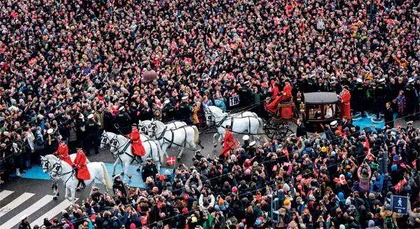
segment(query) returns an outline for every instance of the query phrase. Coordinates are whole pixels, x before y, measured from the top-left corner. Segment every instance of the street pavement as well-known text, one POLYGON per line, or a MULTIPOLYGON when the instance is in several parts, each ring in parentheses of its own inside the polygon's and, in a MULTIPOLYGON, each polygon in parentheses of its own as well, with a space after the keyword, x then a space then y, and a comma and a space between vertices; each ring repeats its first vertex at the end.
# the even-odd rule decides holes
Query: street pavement
MULTIPOLYGON (((36 224, 41 225, 44 218, 52 219, 70 206, 70 202, 64 199, 64 191, 63 184, 59 182, 59 187, 60 195, 58 200, 53 200, 53 193, 51 188, 52 182, 48 180, 28 179, 20 178, 13 178, 12 180, 0 186, 0 229, 17 228, 22 216, 27 215, 30 223, 34 226, 36 224)), ((208 132, 200 135, 201 142, 204 147, 202 151, 203 155, 213 157, 218 155, 221 149, 220 142, 218 147, 214 148, 212 142, 212 137, 216 130, 212 130, 208 132)), ((97 155, 92 154, 89 158, 90 161, 97 161, 109 163, 113 163, 114 159, 108 151, 102 151, 97 155)), ((181 163, 191 166, 194 152, 186 149, 182 157, 175 166, 181 163)), ((75 194, 78 199, 77 203, 81 204, 81 200, 87 199, 90 196, 91 186, 75 194)), ((176 156, 179 150, 174 147, 168 150, 169 156, 176 156)), ((405 121, 401 120, 397 120, 395 126, 399 126, 405 127, 405 121)), ((236 135, 235 138, 241 141, 241 135, 236 135)), ((295 132, 296 125, 292 125, 291 128, 295 132)), ((104 191, 103 186, 98 185, 102 192, 104 191)), ((419 122, 415 122, 415 126, 419 127, 419 122)))

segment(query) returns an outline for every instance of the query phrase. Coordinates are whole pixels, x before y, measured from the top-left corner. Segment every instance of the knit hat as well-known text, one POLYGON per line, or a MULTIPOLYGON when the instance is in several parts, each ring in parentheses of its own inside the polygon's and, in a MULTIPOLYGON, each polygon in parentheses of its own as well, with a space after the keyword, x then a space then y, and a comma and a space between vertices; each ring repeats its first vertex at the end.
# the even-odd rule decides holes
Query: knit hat
POLYGON ((393 171, 397 171, 398 168, 396 164, 395 164, 391 166, 391 170, 393 171))

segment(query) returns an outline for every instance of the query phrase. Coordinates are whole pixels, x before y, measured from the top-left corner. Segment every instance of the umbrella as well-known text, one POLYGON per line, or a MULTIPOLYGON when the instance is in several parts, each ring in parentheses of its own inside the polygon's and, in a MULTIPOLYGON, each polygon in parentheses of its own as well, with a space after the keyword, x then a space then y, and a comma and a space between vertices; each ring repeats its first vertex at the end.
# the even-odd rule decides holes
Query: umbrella
POLYGON ((143 82, 147 82, 146 83, 154 80, 157 79, 157 75, 156 71, 152 70, 148 71, 150 70, 148 70, 144 72, 142 79, 143 82))

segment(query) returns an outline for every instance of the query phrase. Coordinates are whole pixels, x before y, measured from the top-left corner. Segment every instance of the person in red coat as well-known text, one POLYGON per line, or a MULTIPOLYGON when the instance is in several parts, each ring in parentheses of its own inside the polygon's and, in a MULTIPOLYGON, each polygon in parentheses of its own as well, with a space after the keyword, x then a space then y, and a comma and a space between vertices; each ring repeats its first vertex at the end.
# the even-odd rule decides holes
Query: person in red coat
POLYGON ((80 190, 80 185, 82 185, 82 189, 86 187, 84 180, 86 180, 90 179, 90 174, 86 165, 87 159, 85 154, 81 148, 78 148, 77 150, 76 157, 74 160, 73 168, 76 170, 76 176, 79 181, 77 189, 80 190))
POLYGON ((66 162, 71 166, 73 166, 73 162, 72 162, 70 157, 69 154, 69 150, 67 144, 66 145, 63 141, 61 144, 60 142, 58 149, 54 154, 58 156, 60 160, 62 160, 66 162))
POLYGON ((342 91, 339 96, 341 104, 341 118, 345 117, 348 119, 352 118, 351 117, 351 113, 350 112, 351 108, 350 104, 351 96, 349 89, 348 91, 348 86, 344 86, 342 91))
POLYGON ((134 155, 141 157, 145 155, 145 150, 143 146, 141 141, 140 134, 139 130, 133 126, 132 131, 129 135, 129 137, 131 140, 132 150, 134 155))
POLYGON ((228 156, 229 157, 231 151, 234 150, 234 149, 237 144, 237 142, 234 137, 232 131, 231 133, 231 128, 228 124, 228 126, 226 126, 226 131, 225 136, 223 142, 223 146, 221 155, 225 160, 228 156))
POLYGON ((271 98, 274 99, 278 96, 279 92, 279 87, 278 83, 274 80, 271 80, 270 85, 270 89, 272 93, 271 98))
POLYGON ((274 99, 275 100, 270 101, 268 105, 266 106, 266 110, 271 112, 272 113, 276 113, 277 111, 278 104, 284 101, 285 101, 289 100, 292 96, 292 87, 290 83, 291 82, 286 81, 285 84, 285 85, 280 95, 276 95, 274 99))

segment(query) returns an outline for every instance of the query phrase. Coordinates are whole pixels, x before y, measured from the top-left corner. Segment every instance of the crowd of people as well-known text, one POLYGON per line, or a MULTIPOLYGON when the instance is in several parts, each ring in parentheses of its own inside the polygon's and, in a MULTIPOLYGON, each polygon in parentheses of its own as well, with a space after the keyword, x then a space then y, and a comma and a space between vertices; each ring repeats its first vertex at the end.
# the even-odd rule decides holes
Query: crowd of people
MULTIPOLYGON (((328 142, 297 138, 286 143, 268 143, 254 152, 249 148, 226 160, 200 159, 196 169, 176 169, 178 178, 172 183, 153 179, 158 190, 127 192, 126 198, 137 202, 129 210, 117 211, 118 202, 108 204, 106 195, 101 201, 89 201, 69 214, 73 219, 91 215, 94 204, 111 208, 105 213, 98 213, 97 222, 119 222, 126 225, 134 219, 146 218, 146 225, 154 223, 167 224, 188 222, 189 227, 215 225, 235 217, 243 227, 263 227, 267 219, 267 196, 281 189, 284 195, 282 221, 291 227, 321 223, 326 227, 357 224, 371 227, 366 217, 381 225, 381 216, 391 214, 384 202, 394 190, 388 184, 381 196, 374 191, 359 190, 347 201, 358 178, 366 182, 366 170, 370 171, 369 181, 382 175, 390 185, 404 178, 408 190, 399 190, 417 196, 416 187, 417 168, 411 164, 417 149, 417 130, 392 129, 393 112, 409 121, 418 119, 420 82, 419 45, 420 30, 419 3, 414 0, 333 1, 301 0, 276 1, 264 0, 174 1, 102 0, 71 1, 67 0, 6 0, 0 6, 0 179, 5 181, 14 169, 19 177, 21 170, 39 163, 39 156, 55 152, 60 141, 67 142, 72 153, 78 145, 88 154, 98 152, 100 132, 104 130, 127 134, 139 120, 159 119, 164 121, 183 120, 190 124, 203 125, 203 108, 213 104, 224 110, 251 104, 262 104, 266 97, 276 97, 272 93, 281 91, 286 81, 292 89, 291 98, 299 105, 305 92, 326 91, 340 93, 345 85, 350 90, 353 113, 371 111, 377 114, 383 113, 390 129, 374 134, 343 128, 337 133, 327 128, 328 142), (406 168, 389 163, 381 170, 372 167, 372 159, 357 155, 360 151, 373 156, 373 162, 381 158, 379 152, 387 152, 400 157, 406 168), (346 185, 340 185, 316 173, 325 164, 330 177, 345 175, 346 185), (179 189, 190 179, 196 186, 188 191, 179 189), (209 185, 210 177, 221 181, 227 187, 209 185), (298 199, 309 208, 295 211, 298 199), (252 171, 247 177, 237 177, 238 171, 252 171), (285 157, 277 150, 288 147, 289 157, 285 157), (185 220, 171 220, 177 210, 185 220), (359 145, 370 141, 371 153, 359 145), (199 195, 203 194, 203 202, 215 202, 210 206, 200 202, 199 195), (245 167, 245 160, 252 158, 254 163, 245 167), (299 149, 303 147, 313 149, 309 154, 299 149), (143 204, 144 197, 155 196, 143 204), (199 165, 211 165, 208 171, 199 165), (365 212, 353 207, 365 206, 365 212), (261 187, 262 181, 272 185, 261 187), (339 167, 346 172, 332 171, 339 167), (326 207, 328 215, 319 210, 326 207), (294 174, 306 170, 310 173, 294 174)), ((418 225, 418 208, 412 207, 411 222, 418 225)), ((263 116, 263 105, 254 109, 263 116)), ((404 223, 400 217, 391 222, 404 223)))
POLYGON ((63 213, 61 217, 51 221, 45 220, 44 225, 48 228, 61 226, 67 228, 167 228, 344 228, 418 228, 420 224, 420 180, 419 167, 420 131, 409 122, 407 128, 360 129, 349 124, 344 126, 342 122, 335 122, 328 126, 325 135, 305 136, 305 132, 290 136, 283 144, 276 140, 257 143, 244 135, 241 147, 219 157, 205 157, 198 151, 193 158, 193 166, 179 165, 171 172, 160 174, 156 170, 147 177, 145 190, 130 187, 117 176, 114 181, 113 193, 106 193, 95 186, 89 199, 63 213), (391 195, 408 196, 408 215, 397 214, 391 207, 391 195))

